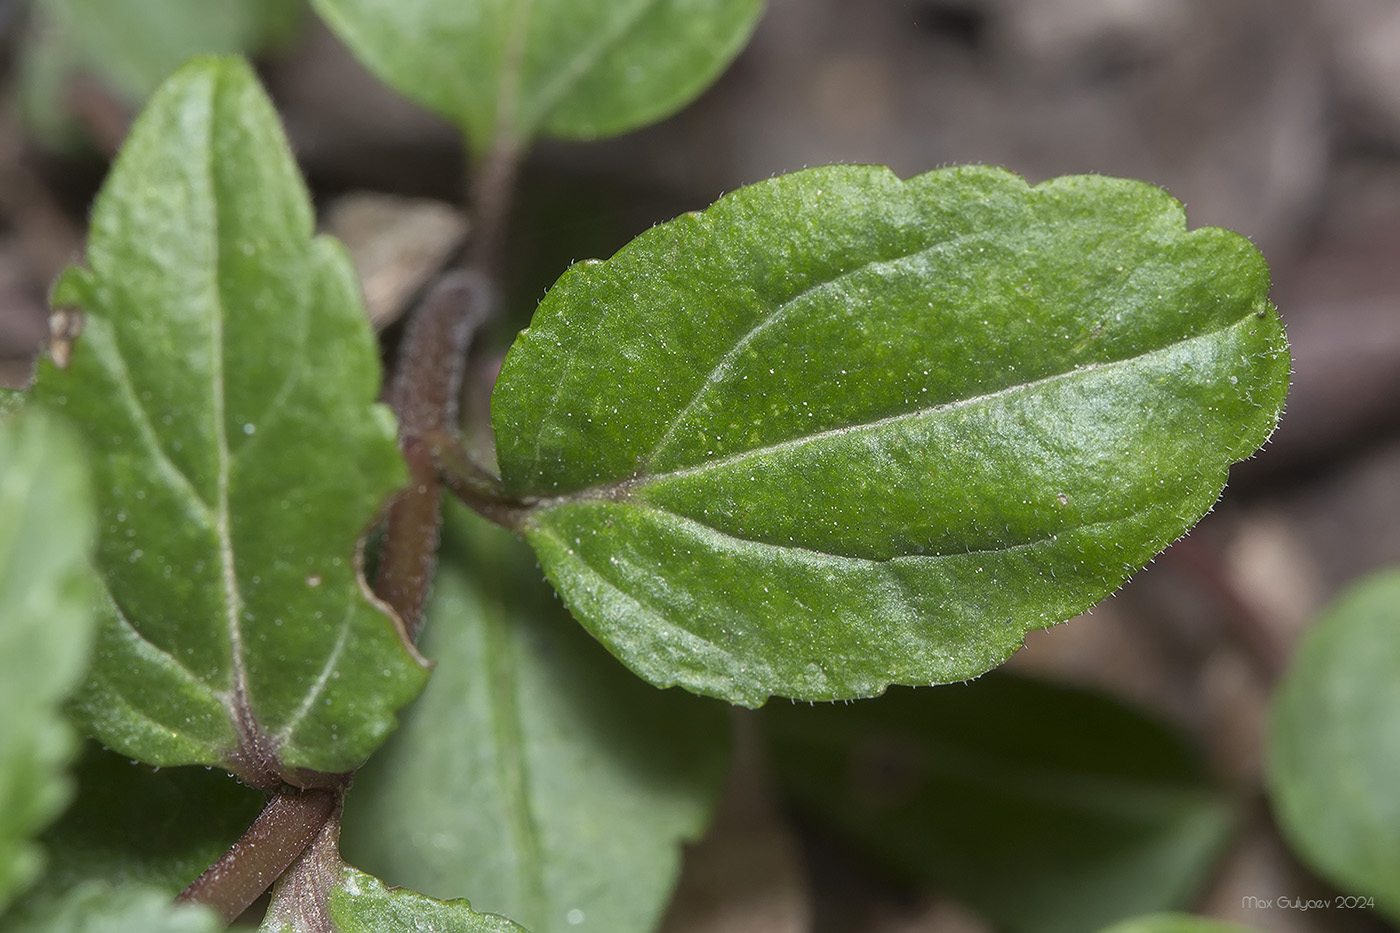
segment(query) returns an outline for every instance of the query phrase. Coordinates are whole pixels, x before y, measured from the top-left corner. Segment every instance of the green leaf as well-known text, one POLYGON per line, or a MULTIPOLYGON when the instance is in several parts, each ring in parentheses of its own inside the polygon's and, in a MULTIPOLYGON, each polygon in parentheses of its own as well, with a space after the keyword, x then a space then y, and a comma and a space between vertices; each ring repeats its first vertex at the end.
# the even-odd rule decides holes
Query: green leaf
POLYGON ((663 694, 632 676, 567 618, 525 547, 508 534, 463 514, 437 581, 424 648, 438 663, 432 681, 388 746, 357 776, 346 814, 344 845, 352 860, 386 879, 439 897, 469 895, 477 906, 510 916, 536 932, 589 931, 649 933, 658 923, 679 873, 681 842, 697 839, 710 821, 728 759, 728 716, 718 704, 675 691, 663 694))
POLYGON ((49 854, 49 865, 35 894, 42 898, 89 881, 142 885, 161 888, 169 898, 184 888, 234 843, 260 813, 264 795, 220 773, 200 768, 152 769, 90 744, 75 769, 78 787, 73 804, 41 838, 49 854))
POLYGON ((19 918, 7 918, 6 933, 171 933, 218 933, 222 928, 218 916, 203 906, 171 904, 169 892, 140 886, 116 887, 96 882, 77 888, 42 912, 19 918))
POLYGON ((527 933, 520 926, 500 916, 476 912, 466 900, 439 901, 409 890, 387 887, 377 879, 343 863, 335 848, 335 830, 331 827, 320 836, 292 868, 278 880, 273 889, 271 906, 260 928, 263 933, 320 933, 331 930, 337 933, 517 933, 527 933))
POLYGON ((1003 675, 990 675, 974 684, 915 690, 895 689, 878 699, 848 705, 812 707, 772 703, 762 712, 779 783, 797 806, 824 821, 906 879, 939 887, 971 906, 1006 933, 1081 933, 1135 914, 1186 906, 1208 877, 1234 826, 1233 806, 1208 778, 1197 756, 1174 731, 1102 696, 1003 675))
POLYGON ((311 206, 272 109, 246 64, 233 59, 203 59, 189 64, 162 86, 134 128, 93 209, 86 269, 70 269, 55 288, 54 305, 81 308, 86 319, 66 370, 41 361, 33 399, 82 426, 93 452, 101 518, 97 562, 108 589, 94 667, 77 705, 90 731, 112 748, 152 764, 212 764, 261 782, 260 762, 270 757, 285 778, 298 767, 337 773, 357 767, 394 727, 394 711, 418 693, 427 674, 393 618, 369 596, 358 567, 357 542, 390 492, 405 480, 392 415, 376 402, 378 355, 345 252, 332 241, 312 237, 311 206))
POLYGON ((474 912, 467 900, 438 901, 409 890, 388 888, 377 879, 346 866, 341 884, 331 895, 329 911, 339 933, 472 933, 524 933, 523 928, 501 916, 474 912))
POLYGON ((1301 857, 1349 895, 1374 898, 1376 906, 1395 922, 1400 923, 1400 720, 1400 569, 1373 575, 1350 589, 1318 619, 1297 647, 1295 657, 1274 698, 1268 730, 1267 771, 1269 791, 1282 831, 1301 857))
POLYGON ((607 262, 574 265, 555 285, 506 359, 493 402, 500 461, 507 488, 534 506, 521 526, 549 576, 581 622, 641 676, 755 706, 772 693, 815 700, 873 695, 888 685, 965 680, 1006 659, 1030 629, 1047 627, 1096 603, 1204 514, 1219 495, 1230 463, 1251 453, 1275 426, 1287 387, 1290 360, 1262 257, 1244 238, 1214 227, 1187 232, 1182 205, 1147 184, 1099 177, 1066 177, 1032 187, 1006 171, 978 166, 940 170, 903 182, 877 167, 833 166, 776 178, 734 192, 707 210, 648 230, 607 262))
POLYGON ((586 139, 617 134, 654 122, 680 108, 707 87, 744 46, 762 10, 762 0, 444 0, 312 0, 318 12, 355 53, 382 80, 410 98, 459 125, 479 152, 496 145, 523 146, 539 135, 586 139))
POLYGON ((38 4, 46 20, 40 33, 55 33, 74 51, 75 67, 93 73, 128 104, 139 105, 170 72, 192 55, 203 53, 252 53, 290 37, 303 17, 304 5, 298 0, 242 0, 214 3, 191 3, 186 0, 43 0, 38 4))
POLYGON ((1157 914, 1131 919, 1115 925, 1102 933, 1248 933, 1246 928, 1201 917, 1183 914, 1157 914))
POLYGON ((64 699, 81 680, 88 658, 93 626, 91 603, 94 588, 87 558, 94 532, 90 489, 80 449, 66 429, 38 411, 0 418, 0 883, 0 912, 39 875, 43 857, 31 839, 66 806, 72 789, 64 773, 76 747, 76 737, 59 710, 64 699))

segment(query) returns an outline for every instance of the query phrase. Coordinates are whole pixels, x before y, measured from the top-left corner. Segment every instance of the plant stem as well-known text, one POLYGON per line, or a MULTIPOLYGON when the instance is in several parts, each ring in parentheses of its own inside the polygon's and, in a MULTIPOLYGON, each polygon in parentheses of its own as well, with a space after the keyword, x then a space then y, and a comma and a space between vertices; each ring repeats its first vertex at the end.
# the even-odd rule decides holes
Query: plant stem
POLYGON ((487 519, 510 530, 518 531, 529 506, 507 494, 500 479, 490 473, 475 460, 455 433, 435 432, 424 436, 429 445, 433 462, 443 483, 462 502, 487 519))
POLYGON ((292 865, 338 810, 341 792, 321 789, 303 790, 287 786, 273 794, 258 817, 240 839, 177 897, 177 901, 203 904, 215 909, 226 925, 235 920, 292 865))
POLYGON ((469 343, 475 328, 490 314, 494 289, 484 276, 469 269, 448 274, 436 284, 409 321, 389 399, 399 419, 400 447, 410 470, 410 485, 390 507, 375 585, 376 593, 399 614, 410 639, 415 641, 435 564, 439 539, 442 490, 427 434, 455 431, 458 404, 469 343))
POLYGON ((468 197, 471 208, 472 229, 464 264, 465 268, 481 273, 493 282, 499 282, 501 261, 504 253, 509 211, 512 203, 515 184, 520 162, 520 147, 510 138, 499 139, 486 157, 474 164, 468 197))
POLYGON ((512 143, 501 143, 477 166, 471 187, 472 231, 463 269, 442 278, 409 320, 389 397, 399 419, 400 446, 410 471, 410 487, 391 505, 375 585, 376 593, 399 614, 409 639, 416 640, 435 565, 440 533, 443 488, 428 435, 455 436, 468 347, 474 330, 494 313, 499 294, 498 271, 520 149, 512 143))
POLYGON ((292 866, 283 874, 274 887, 266 924, 275 929, 290 928, 303 933, 337 933, 337 929, 329 914, 329 901, 344 866, 338 851, 340 822, 338 811, 326 823, 292 866))

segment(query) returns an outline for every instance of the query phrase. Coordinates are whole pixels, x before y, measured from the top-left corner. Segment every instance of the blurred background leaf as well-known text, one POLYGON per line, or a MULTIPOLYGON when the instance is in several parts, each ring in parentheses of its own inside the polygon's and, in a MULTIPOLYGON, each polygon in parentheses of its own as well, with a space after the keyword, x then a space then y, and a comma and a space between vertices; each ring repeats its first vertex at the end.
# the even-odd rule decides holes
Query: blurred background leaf
POLYGON ((438 898, 467 897, 475 909, 504 914, 536 933, 645 933, 655 927, 679 875, 682 844, 700 837, 714 812, 729 756, 729 720, 723 705, 674 690, 660 691, 635 678, 564 613, 523 542, 454 504, 422 649, 437 665, 429 684, 385 749, 358 774, 346 807, 342 844, 347 860, 386 880, 438 898))
POLYGON ((1374 899, 1376 907, 1400 925, 1400 570, 1392 569, 1359 581, 1323 613, 1302 641, 1275 698, 1269 727, 1268 786, 1281 828, 1302 858, 1337 885, 1343 895, 1374 899))
POLYGON ((96 521, 82 447, 68 428, 40 411, 0 412, 0 912, 38 877, 45 860, 32 838, 64 809, 73 791, 66 770, 77 746, 77 736, 60 711, 62 702, 79 683, 86 668, 95 627, 92 603, 99 588, 89 562, 96 521))
POLYGON ((841 705, 769 704, 762 713, 780 786, 800 812, 847 839, 907 881, 944 890, 1008 933, 1082 933, 1132 915, 1187 906, 1201 890, 1238 821, 1231 797, 1211 780, 1199 756, 1174 729, 1103 696, 994 672, 971 684, 922 689, 893 688, 883 697, 841 705))

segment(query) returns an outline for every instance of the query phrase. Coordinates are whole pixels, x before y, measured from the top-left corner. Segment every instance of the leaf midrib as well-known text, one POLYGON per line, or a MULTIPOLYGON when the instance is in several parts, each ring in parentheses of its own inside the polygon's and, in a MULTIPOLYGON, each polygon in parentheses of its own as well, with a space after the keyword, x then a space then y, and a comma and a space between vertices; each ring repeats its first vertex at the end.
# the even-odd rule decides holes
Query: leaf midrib
POLYGON ((533 124, 531 131, 546 122, 553 109, 600 60, 607 52, 621 44, 658 5, 659 0, 641 0, 628 15, 620 16, 601 33, 596 42, 584 47, 540 87, 527 122, 533 124))
POLYGON ((505 35, 502 40, 503 53, 493 117, 493 139, 483 140, 481 144, 491 146, 514 145, 518 143, 519 129, 516 125, 519 116, 521 74, 525 57, 525 39, 533 9, 533 0, 516 0, 512 17, 507 24, 505 35))
MULTIPOLYGON (((641 460, 649 466, 660 454, 684 418, 699 402, 705 391, 755 337, 785 315, 787 311, 807 297, 850 277, 877 266, 897 263, 959 243, 982 232, 977 230, 930 243, 922 242, 916 249, 902 250, 893 255, 864 260, 811 283, 799 291, 782 299, 777 305, 751 323, 743 333, 733 337, 734 341, 702 380, 698 382, 689 401, 675 415, 666 430, 641 460)), ((545 441, 544 426, 554 418, 583 355, 577 351, 569 355, 536 431, 533 458, 536 463, 542 458, 545 441)), ((603 332, 610 318, 626 311, 620 302, 610 302, 594 324, 595 331, 603 332)), ((706 214, 694 217, 697 223, 705 223, 706 214)))
POLYGON ((501 607, 498 603, 482 613, 490 723, 499 753, 497 760, 497 777, 503 798, 507 822, 520 867, 521 900, 528 905, 526 916, 533 916, 537 923, 549 917, 549 903, 545 891, 542 848, 538 824, 530 804, 529 769, 519 705, 519 678, 516 668, 515 648, 501 607))
POLYGON ((1208 340, 1248 322, 1255 315, 1251 310, 1242 317, 1217 328, 1116 360, 1089 363, 1043 377, 1003 387, 997 390, 887 416, 867 422, 858 422, 749 449, 659 473, 642 473, 555 496, 538 497, 529 501, 533 510, 546 510, 557 505, 582 501, 626 499, 649 486, 725 468, 752 458, 764 456, 832 438, 878 429, 890 425, 969 407, 1098 371, 1130 367, 1155 355, 1174 351, 1187 344, 1208 340))
POLYGON ((873 258, 845 268, 834 274, 812 283, 798 292, 782 300, 777 306, 757 320, 743 333, 738 336, 695 389, 690 399, 678 412, 642 461, 648 465, 661 457, 673 440, 678 428, 698 405, 712 386, 719 384, 745 349, 762 334, 784 320, 788 312, 801 305, 808 298, 857 275, 957 247, 968 240, 987 235, 984 231, 969 231, 949 238, 924 243, 915 249, 900 252, 895 255, 873 258))
POLYGON ((214 305, 210 323, 211 401, 216 460, 216 499, 213 508, 221 577, 225 593, 225 621, 230 643, 232 685, 227 704, 233 725, 249 748, 263 747, 258 737, 246 735, 245 730, 260 728, 252 706, 239 616, 244 602, 239 588, 232 537, 229 495, 231 463, 226 425, 224 316, 227 304, 223 292, 220 244, 222 240, 222 217, 216 160, 215 131, 220 103, 222 72, 215 71, 210 79, 208 116, 203 143, 206 157, 204 166, 212 221, 209 226, 210 292, 214 305))
MULTIPOLYGON (((1219 803, 1219 791, 1200 775, 1181 772, 1168 777, 1150 777, 1078 767, 1027 761, 951 739, 920 737, 914 744, 925 774, 1003 792, 1033 805, 1063 810, 1092 810, 1113 814, 1114 807, 1097 804, 1127 801, 1158 807, 1158 812, 1176 816, 1185 804, 1197 808, 1202 802, 1219 803)), ((841 737, 832 731, 815 743, 827 753, 847 751, 847 743, 833 741, 841 737)), ((877 734, 878 728, 872 726, 869 734, 877 734)))

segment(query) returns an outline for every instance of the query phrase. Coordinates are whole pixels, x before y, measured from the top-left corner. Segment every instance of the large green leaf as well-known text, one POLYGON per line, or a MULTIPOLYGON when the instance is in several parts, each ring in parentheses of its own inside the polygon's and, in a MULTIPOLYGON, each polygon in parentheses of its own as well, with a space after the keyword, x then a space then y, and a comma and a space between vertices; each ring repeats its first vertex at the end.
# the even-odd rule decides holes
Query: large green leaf
POLYGON ((774 693, 818 700, 877 694, 889 683, 925 684, 966 679, 1004 660, 1030 631, 1091 607, 1204 514, 1219 495, 1230 463, 1251 453, 1274 428, 1287 389, 1289 358, 1263 260, 1246 239, 1215 227, 1187 232, 1182 205, 1148 184, 1097 177, 1062 178, 1031 188, 1013 174, 983 166, 945 169, 902 182, 882 167, 833 166, 780 177, 734 192, 710 208, 645 232, 606 263, 576 264, 552 289, 505 361, 493 403, 500 462, 508 489, 534 506, 521 525, 552 581, 582 623, 643 677, 753 705, 774 693))
POLYGON ((991 675, 970 685, 892 690, 881 698, 848 705, 801 706, 775 702, 762 713, 779 783, 797 806, 825 822, 909 880, 937 886, 978 910, 1006 933, 1082 933, 1135 914, 1185 907, 1209 876, 1235 822, 1230 800, 1209 780, 1198 757, 1173 730, 1098 695, 1002 675, 991 675))
POLYGON ((1115 925, 1101 933, 1249 933, 1245 928, 1202 917, 1183 914, 1156 914, 1131 919, 1115 925))
POLYGON ((81 308, 87 319, 66 370, 41 361, 33 399, 81 425, 94 452, 101 519, 97 559, 108 592, 94 666, 78 706, 88 726, 106 745, 156 765, 203 763, 266 781, 260 759, 274 758, 276 770, 346 771, 360 764, 394 726, 393 712, 416 694, 427 676, 396 622, 368 594, 358 568, 357 542, 387 495, 405 479, 390 411, 374 402, 378 387, 377 353, 345 253, 335 242, 313 237, 311 207, 271 106, 244 62, 208 58, 190 63, 162 86, 138 120, 95 205, 85 269, 69 269, 54 291, 55 306, 81 308))
POLYGON ((478 151, 496 144, 523 145, 539 134, 573 138, 591 138, 621 133, 660 119, 684 105, 706 88, 744 45, 761 11, 763 0, 312 0, 316 9, 364 63, 391 87, 461 126, 478 151))
POLYGON ((6 933, 140 933, 217 933, 223 928, 213 911, 201 906, 172 904, 169 894, 163 890, 137 886, 111 886, 98 881, 80 886, 42 911, 17 918, 6 918, 6 933))
POLYGON ((1323 614, 1299 644, 1295 658, 1274 699, 1268 731, 1267 776, 1271 797, 1281 828, 1300 856, 1350 895, 1369 898, 1394 921, 1400 924, 1400 570, 1389 570, 1357 584, 1323 614))
POLYGON ((423 649, 438 662, 434 678, 388 746, 358 775, 346 812, 344 847, 352 860, 387 880, 441 897, 468 895, 478 907, 508 915, 536 932, 595 931, 645 933, 655 928, 679 873, 681 842, 697 838, 708 824, 728 758, 728 717, 720 705, 675 691, 661 693, 632 676, 566 617, 525 547, 506 533, 465 515, 458 523, 435 588, 423 649))
POLYGON ((66 429, 37 411, 0 416, 0 883, 0 912, 38 875, 43 859, 31 840, 67 803, 72 787, 63 775, 77 739, 60 713, 60 704, 81 679, 88 657, 93 625, 90 603, 95 591, 87 557, 94 535, 91 495, 80 449, 66 429))

